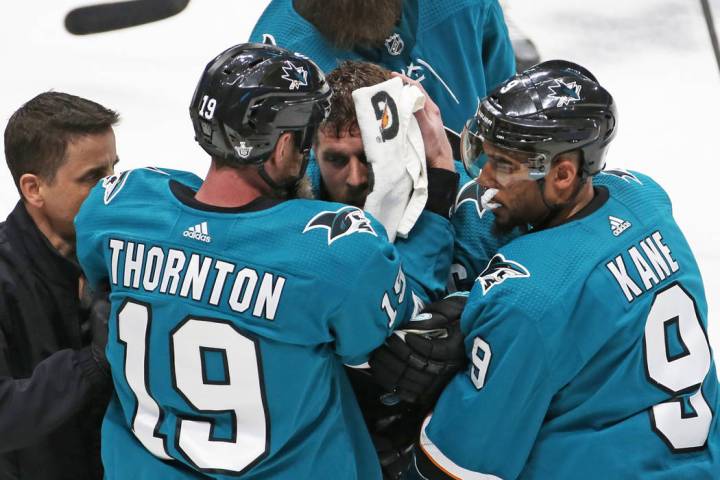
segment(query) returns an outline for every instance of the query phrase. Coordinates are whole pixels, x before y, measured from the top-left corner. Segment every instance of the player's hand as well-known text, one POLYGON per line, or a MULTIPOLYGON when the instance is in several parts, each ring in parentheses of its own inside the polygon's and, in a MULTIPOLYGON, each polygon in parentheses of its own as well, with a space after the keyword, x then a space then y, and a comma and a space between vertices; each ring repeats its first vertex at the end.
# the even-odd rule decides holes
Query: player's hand
POLYGON ((106 286, 102 286, 92 293, 90 301, 88 320, 90 326, 92 338, 90 347, 93 358, 101 369, 109 374, 110 372, 110 367, 105 354, 105 349, 108 338, 108 325, 110 310, 110 303, 108 298, 109 290, 106 286))
POLYGON ((413 318, 404 330, 397 331, 389 337, 385 344, 373 352, 369 362, 374 379, 384 388, 396 394, 401 400, 422 405, 433 405, 442 390, 455 374, 468 363, 464 345, 464 337, 460 329, 460 316, 467 300, 467 294, 454 294, 431 304, 419 315, 413 318))
POLYGON ((404 83, 416 86, 425 95, 425 101, 423 109, 419 110, 415 113, 424 143, 426 159, 428 168, 440 168, 454 172, 455 168, 452 153, 452 148, 445 131, 439 107, 433 101, 421 84, 421 83, 397 72, 392 72, 393 77, 400 77, 404 83))

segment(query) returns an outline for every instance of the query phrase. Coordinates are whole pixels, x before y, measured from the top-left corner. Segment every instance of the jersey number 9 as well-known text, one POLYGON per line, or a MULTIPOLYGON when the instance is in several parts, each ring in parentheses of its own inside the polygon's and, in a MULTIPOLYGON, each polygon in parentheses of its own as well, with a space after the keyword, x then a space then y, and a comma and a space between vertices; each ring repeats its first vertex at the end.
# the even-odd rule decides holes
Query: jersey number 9
POLYGON ((644 339, 646 373, 651 382, 670 395, 671 399, 653 406, 650 411, 653 429, 668 446, 676 453, 704 448, 708 437, 713 414, 702 392, 702 384, 710 369, 711 359, 709 344, 699 317, 694 299, 676 282, 656 294, 646 321, 644 339))

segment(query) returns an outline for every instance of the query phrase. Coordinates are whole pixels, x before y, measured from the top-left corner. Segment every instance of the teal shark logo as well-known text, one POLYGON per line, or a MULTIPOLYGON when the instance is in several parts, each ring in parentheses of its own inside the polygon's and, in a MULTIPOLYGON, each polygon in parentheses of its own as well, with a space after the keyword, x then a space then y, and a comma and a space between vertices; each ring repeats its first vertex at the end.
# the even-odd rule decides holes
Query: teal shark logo
POLYGON ((633 181, 641 185, 642 183, 634 174, 624 169, 618 168, 605 170, 602 173, 602 174, 615 176, 627 182, 633 181))
POLYGON ((479 218, 483 217, 487 210, 482 205, 482 197, 486 190, 486 189, 479 184, 474 180, 471 181, 462 186, 457 196, 454 211, 458 210, 462 204, 467 203, 474 204, 476 210, 479 218))

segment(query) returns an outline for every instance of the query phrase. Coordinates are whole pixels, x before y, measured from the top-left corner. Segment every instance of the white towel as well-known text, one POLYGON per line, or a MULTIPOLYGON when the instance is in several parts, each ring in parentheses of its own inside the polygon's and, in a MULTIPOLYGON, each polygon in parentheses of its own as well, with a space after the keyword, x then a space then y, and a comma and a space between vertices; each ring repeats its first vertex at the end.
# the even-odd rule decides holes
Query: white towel
POLYGON ((425 99, 421 91, 416 86, 404 85, 400 78, 394 78, 380 84, 355 90, 352 94, 355 106, 365 153, 374 175, 373 191, 367 197, 364 208, 380 221, 386 229, 390 241, 394 242, 396 235, 406 238, 425 207, 428 194, 427 170, 423 140, 417 121, 413 113, 423 107, 425 99))

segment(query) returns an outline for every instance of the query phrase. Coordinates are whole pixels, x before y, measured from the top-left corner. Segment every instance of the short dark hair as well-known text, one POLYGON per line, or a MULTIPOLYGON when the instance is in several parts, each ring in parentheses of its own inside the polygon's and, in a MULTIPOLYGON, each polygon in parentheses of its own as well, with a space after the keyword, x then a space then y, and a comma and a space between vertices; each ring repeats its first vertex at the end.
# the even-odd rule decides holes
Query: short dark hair
POLYGON ((23 105, 11 116, 4 133, 4 145, 6 161, 18 191, 20 192, 19 181, 23 174, 30 173, 37 175, 52 183, 58 170, 63 164, 68 143, 78 136, 104 133, 119 121, 118 113, 90 100, 61 92, 48 91, 38 95, 23 105))
POLYGON ((334 132, 337 137, 345 129, 351 130, 357 128, 357 116, 352 96, 353 91, 360 88, 376 85, 392 78, 391 72, 383 67, 367 62, 347 60, 343 62, 327 76, 327 80, 333 92, 330 101, 330 113, 320 127, 323 131, 334 132))

